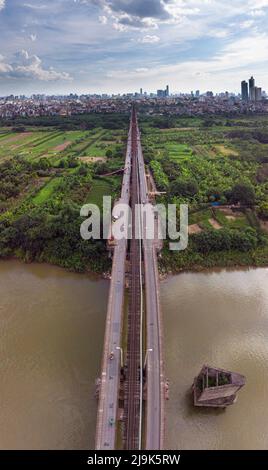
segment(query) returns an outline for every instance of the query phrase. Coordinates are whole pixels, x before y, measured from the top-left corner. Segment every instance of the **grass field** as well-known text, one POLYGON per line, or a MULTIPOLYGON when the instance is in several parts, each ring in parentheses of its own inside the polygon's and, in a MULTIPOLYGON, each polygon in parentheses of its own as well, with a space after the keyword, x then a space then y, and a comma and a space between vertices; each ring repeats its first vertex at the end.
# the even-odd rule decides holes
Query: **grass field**
POLYGON ((113 137, 111 132, 98 128, 88 131, 61 131, 52 128, 44 130, 28 129, 24 132, 14 132, 4 129, 0 130, 0 162, 14 157, 19 156, 32 160, 44 157, 54 159, 71 156, 84 157, 104 157, 108 149, 113 151, 118 143, 121 144, 124 137, 124 133, 118 134, 113 137))
POLYGON ((112 194, 113 188, 113 184, 111 180, 108 180, 103 178, 101 179, 95 179, 93 182, 91 190, 88 196, 87 197, 85 202, 88 203, 94 204, 101 208, 103 203, 103 196, 108 196, 112 194))
POLYGON ((52 178, 49 182, 44 185, 44 186, 33 199, 32 202, 37 205, 41 204, 48 200, 53 194, 55 190, 59 185, 61 181, 61 178, 52 178))

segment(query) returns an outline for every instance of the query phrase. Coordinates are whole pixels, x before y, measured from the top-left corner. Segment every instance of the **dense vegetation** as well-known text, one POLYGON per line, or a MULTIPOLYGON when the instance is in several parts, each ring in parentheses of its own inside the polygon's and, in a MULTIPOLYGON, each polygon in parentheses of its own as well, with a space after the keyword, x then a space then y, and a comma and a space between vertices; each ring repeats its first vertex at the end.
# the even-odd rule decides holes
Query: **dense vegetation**
POLYGON ((77 129, 88 130, 96 128, 110 129, 114 130, 127 129, 128 125, 129 116, 127 115, 115 113, 99 114, 91 113, 93 114, 85 114, 62 117, 64 116, 44 116, 35 118, 25 117, 17 117, 10 119, 0 119, 0 127, 5 127, 3 126, 11 127, 16 131, 24 131, 27 126, 57 128, 63 130, 73 130, 77 129))
POLYGON ((114 199, 120 192, 120 176, 105 177, 105 174, 122 168, 126 133, 122 131, 110 131, 97 127, 89 131, 58 131, 52 128, 45 130, 37 126, 36 131, 31 128, 4 129, 0 134, 0 258, 15 256, 28 261, 45 261, 78 271, 87 271, 102 272, 111 268, 107 254, 105 241, 83 241, 80 234, 80 226, 83 220, 80 216, 81 206, 86 203, 97 203, 101 209, 103 195, 112 195, 114 199))
POLYGON ((230 117, 184 118, 159 116, 153 118, 141 117, 145 161, 151 168, 158 190, 166 192, 165 196, 158 197, 158 202, 165 203, 188 204, 190 213, 190 241, 188 249, 182 253, 176 254, 170 252, 166 243, 161 261, 162 269, 167 270, 178 271, 182 269, 200 269, 204 267, 240 265, 268 265, 267 231, 268 211, 268 117, 261 116, 234 118, 230 117))
POLYGON ((80 227, 82 220, 80 216, 80 209, 85 199, 85 193, 89 193, 93 178, 92 170, 88 166, 78 165, 73 169, 72 161, 72 171, 56 169, 47 163, 45 171, 43 161, 31 162, 16 159, 2 164, 0 178, 1 185, 0 198, 4 203, 7 199, 7 187, 9 198, 13 198, 13 210, 5 211, 2 204, 2 216, 0 220, 0 256, 6 257, 15 255, 28 261, 46 261, 80 271, 89 270, 102 271, 108 267, 105 243, 101 241, 82 241, 80 234, 80 227), (19 202, 18 198, 32 182, 33 191, 19 202), (51 182, 55 182, 52 189, 50 194, 51 182), (41 180, 41 185, 36 183, 41 180))
MULTIPOLYGON (((121 184, 121 176, 116 174, 106 175, 123 168, 128 124, 128 117, 124 115, 95 114, 63 118, 59 117, 34 119, 21 118, 1 123, 6 126, 0 129, 0 258, 15 256, 28 261, 45 261, 79 271, 102 272, 110 268, 104 241, 82 241, 80 234, 80 208, 84 203, 93 202, 101 207, 103 195, 118 196, 121 184)), ((216 266, 253 265, 268 265, 267 227, 268 223, 268 118, 262 116, 233 118, 229 117, 183 118, 163 116, 146 116, 140 115, 145 160, 153 175, 158 190, 167 194, 158 197, 156 201, 166 204, 172 202, 176 204, 188 203, 190 211, 190 240, 188 249, 178 253, 170 252, 166 241, 160 263, 163 270, 199 269, 216 266)))

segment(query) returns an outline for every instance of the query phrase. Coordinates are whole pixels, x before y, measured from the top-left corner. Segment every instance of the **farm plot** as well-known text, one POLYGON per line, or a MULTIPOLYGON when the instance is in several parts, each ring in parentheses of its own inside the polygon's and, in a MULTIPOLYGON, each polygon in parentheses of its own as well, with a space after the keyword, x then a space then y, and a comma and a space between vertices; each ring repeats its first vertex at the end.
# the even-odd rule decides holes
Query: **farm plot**
POLYGON ((239 155, 239 153, 235 150, 227 146, 222 144, 221 145, 217 144, 219 145, 215 145, 215 149, 221 154, 225 156, 234 156, 238 157, 239 155))
POLYGON ((84 155, 84 156, 89 155, 88 152, 91 146, 92 146, 98 142, 105 133, 106 132, 102 129, 95 129, 92 131, 87 131, 76 140, 69 153, 74 156, 80 157, 84 155))
POLYGON ((45 202, 51 197, 56 189, 59 185, 62 179, 61 177, 56 177, 58 178, 53 178, 43 186, 43 187, 33 199, 32 202, 37 205, 43 204, 45 202))
POLYGON ((100 162, 102 159, 106 159, 108 150, 110 153, 110 157, 116 158, 122 156, 123 148, 123 144, 121 139, 114 138, 116 139, 112 140, 112 135, 108 135, 108 140, 106 131, 102 131, 95 137, 89 140, 89 142, 80 150, 79 154, 79 158, 83 159, 84 157, 88 161, 92 160, 93 161, 97 161, 98 158, 100 162))
POLYGON ((95 179, 93 182, 91 190, 87 198, 86 203, 96 204, 100 209, 101 208, 103 203, 103 196, 111 195, 112 189, 112 183, 107 179, 102 178, 104 179, 95 179))
POLYGON ((15 156, 20 156, 31 159, 37 159, 41 157, 50 157, 61 156, 62 154, 71 153, 72 147, 78 145, 78 141, 83 141, 83 145, 85 145, 85 140, 88 145, 88 132, 84 131, 63 131, 52 129, 48 129, 46 130, 33 130, 30 132, 18 133, 12 132, 0 134, 0 161, 11 158, 15 156))
MULTIPOLYGON (((240 230, 256 227, 248 214, 226 214, 213 208, 206 212, 202 208, 216 202, 221 206, 231 203, 231 193, 237 184, 241 184, 255 192, 256 204, 263 204, 267 198, 267 181, 263 168, 267 158, 267 151, 262 142, 258 142, 257 136, 260 140, 266 138, 257 134, 258 120, 256 117, 256 129, 249 129, 254 138, 243 139, 238 137, 240 132, 231 119, 229 125, 207 127, 204 122, 200 120, 200 126, 193 129, 187 129, 183 127, 179 130, 174 129, 158 130, 146 127, 142 133, 146 159, 150 162, 150 166, 159 189, 162 184, 166 192, 165 202, 187 203, 192 211, 200 210, 199 215, 190 217, 191 232, 196 233, 200 230, 218 231, 222 228, 228 230, 240 230), (158 173, 162 167, 161 180, 158 173)), ((248 128, 244 128, 245 132, 249 132, 248 128)))
MULTIPOLYGON (((15 133, 11 132, 11 133, 5 135, 0 141, 0 160, 2 161, 6 159, 12 158, 13 156, 18 155, 22 153, 24 149, 29 149, 29 147, 36 136, 35 133, 30 132, 20 133, 15 133)), ((36 132, 38 137, 42 136, 42 133, 36 132)))
POLYGON ((52 157, 57 156, 63 152, 76 142, 77 139, 84 135, 79 131, 57 131, 59 132, 54 132, 50 135, 45 135, 45 137, 41 139, 35 141, 29 148, 33 157, 37 158, 41 156, 52 157))
POLYGON ((85 203, 96 204, 100 209, 103 204, 103 196, 110 196, 114 199, 120 186, 121 178, 117 176, 102 178, 98 178, 94 179, 92 185, 91 190, 86 199, 85 203))
POLYGON ((182 158, 189 157, 192 155, 192 152, 188 145, 184 144, 172 143, 168 143, 166 146, 169 155, 171 159, 178 159, 182 158))

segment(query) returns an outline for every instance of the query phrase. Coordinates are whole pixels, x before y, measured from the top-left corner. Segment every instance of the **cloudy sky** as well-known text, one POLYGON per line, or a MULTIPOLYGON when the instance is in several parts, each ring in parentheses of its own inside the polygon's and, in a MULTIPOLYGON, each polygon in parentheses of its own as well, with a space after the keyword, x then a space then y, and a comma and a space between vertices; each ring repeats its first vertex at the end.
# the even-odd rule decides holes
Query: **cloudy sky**
POLYGON ((0 0, 0 96, 9 93, 25 93, 44 92, 48 93, 85 92, 123 92, 140 90, 154 91, 169 84, 172 92, 197 90, 239 91, 241 80, 254 74, 258 84, 268 90, 268 0, 24 0, 0 0))

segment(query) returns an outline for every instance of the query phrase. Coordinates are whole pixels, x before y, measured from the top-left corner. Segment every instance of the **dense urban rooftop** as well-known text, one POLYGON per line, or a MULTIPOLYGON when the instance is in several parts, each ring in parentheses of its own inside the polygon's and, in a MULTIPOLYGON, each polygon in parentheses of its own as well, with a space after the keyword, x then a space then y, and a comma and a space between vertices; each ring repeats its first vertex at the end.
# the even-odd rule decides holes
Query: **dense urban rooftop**
POLYGON ((73 94, 66 96, 58 96, 32 95, 31 97, 21 96, 9 96, 0 98, 0 117, 4 119, 11 119, 19 117, 62 116, 68 116, 77 114, 96 113, 129 112, 134 99, 140 110, 149 115, 159 114, 176 115, 185 115, 190 116, 194 115, 217 114, 230 114, 267 113, 268 109, 268 101, 264 95, 260 101, 243 101, 240 95, 229 94, 228 92, 220 94, 214 96, 212 92, 208 92, 202 95, 197 92, 187 95, 188 94, 166 96, 146 95, 141 93, 109 96, 105 95, 77 95, 73 94))

